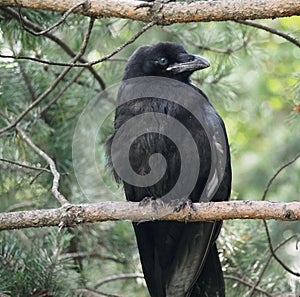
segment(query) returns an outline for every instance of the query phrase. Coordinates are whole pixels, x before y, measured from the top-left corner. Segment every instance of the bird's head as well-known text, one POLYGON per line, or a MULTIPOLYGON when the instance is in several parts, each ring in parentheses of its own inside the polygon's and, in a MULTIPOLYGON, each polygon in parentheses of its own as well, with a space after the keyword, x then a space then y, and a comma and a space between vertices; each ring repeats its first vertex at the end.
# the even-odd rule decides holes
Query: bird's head
POLYGON ((210 66, 209 62, 204 58, 200 56, 188 54, 184 48, 179 44, 168 42, 163 42, 153 45, 139 47, 131 56, 126 66, 123 80, 135 77, 150 76, 160 76, 177 79, 184 82, 188 82, 190 75, 195 71, 206 68, 210 66))

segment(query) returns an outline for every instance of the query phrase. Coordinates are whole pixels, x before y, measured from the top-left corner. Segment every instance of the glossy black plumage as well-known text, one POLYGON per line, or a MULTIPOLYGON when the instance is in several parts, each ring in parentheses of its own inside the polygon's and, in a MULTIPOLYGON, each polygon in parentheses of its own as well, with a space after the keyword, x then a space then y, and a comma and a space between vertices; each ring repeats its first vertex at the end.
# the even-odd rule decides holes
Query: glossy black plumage
MULTIPOLYGON (((225 297, 225 291, 222 271, 215 242, 220 230, 221 222, 209 223, 202 222, 188 223, 161 221, 133 223, 138 245, 142 266, 146 281, 151 297, 225 297)), ((201 195, 208 180, 209 172, 212 160, 210 143, 210 139, 204 129, 190 111, 172 102, 154 97, 140 98, 130 101, 122 102, 128 94, 128 86, 124 83, 129 79, 147 76, 154 76, 171 78, 191 86, 195 90, 209 112, 209 119, 216 122, 220 126, 226 140, 226 160, 225 173, 217 189, 209 200, 214 201, 229 200, 231 185, 231 176, 230 157, 225 128, 222 120, 212 107, 204 93, 190 84, 189 77, 195 71, 209 66, 207 61, 188 54, 182 46, 172 43, 164 42, 156 45, 140 47, 130 58, 125 70, 117 101, 118 105, 115 118, 115 132, 107 141, 110 164, 112 167, 110 152, 112 142, 120 127, 130 119, 146 112, 153 112, 169 115, 182 123, 190 132, 196 142, 201 165, 196 184, 189 195, 189 199, 194 202, 199 202, 201 195)), ((172 189, 178 178, 181 168, 181 157, 175 144, 165 136, 154 133, 149 133, 139 137, 132 145, 129 156, 131 165, 134 171, 142 176, 150 172, 149 157, 158 152, 164 156, 168 165, 165 174, 161 180, 154 185, 146 187, 139 187, 123 182, 127 200, 139 202, 148 197, 160 198, 172 189)), ((174 197, 174 200, 184 199, 187 197, 174 197)), ((187 92, 185 100, 190 100, 187 92)), ((186 141, 183 137, 182 142, 186 141)))

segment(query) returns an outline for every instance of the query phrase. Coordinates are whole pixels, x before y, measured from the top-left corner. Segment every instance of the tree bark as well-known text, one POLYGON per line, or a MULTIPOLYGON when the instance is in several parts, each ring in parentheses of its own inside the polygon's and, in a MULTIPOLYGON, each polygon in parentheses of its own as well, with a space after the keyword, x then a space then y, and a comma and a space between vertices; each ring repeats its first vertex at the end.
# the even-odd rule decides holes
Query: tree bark
POLYGON ((175 220, 187 222, 200 221, 210 221, 236 219, 271 219, 287 221, 300 221, 300 202, 291 202, 287 203, 262 201, 241 201, 198 203, 194 203, 192 208, 188 205, 178 212, 174 211, 174 206, 163 204, 159 199, 142 206, 138 203, 130 202, 104 202, 92 204, 83 204, 75 205, 67 204, 60 208, 39 210, 10 212, 6 213, 0 213, 0 230, 4 230, 35 227, 57 226, 62 227, 74 225, 89 222, 94 222, 124 220, 137 221, 166 220, 175 220))
MULTIPOLYGON (((300 1, 292 0, 251 0, 211 1, 179 2, 163 3, 159 0, 153 3, 149 3, 141 1, 131 0, 87 0, 82 6, 75 10, 76 13, 95 17, 97 18, 110 17, 124 18, 146 22, 156 21, 159 25, 165 25, 173 23, 205 21, 203 22, 214 21, 238 20, 261 19, 283 17, 295 15, 300 15, 300 1)), ((40 9, 61 12, 70 9, 78 4, 78 0, 30 0, 0 0, 0 6, 14 6, 18 5, 25 8, 40 9)))

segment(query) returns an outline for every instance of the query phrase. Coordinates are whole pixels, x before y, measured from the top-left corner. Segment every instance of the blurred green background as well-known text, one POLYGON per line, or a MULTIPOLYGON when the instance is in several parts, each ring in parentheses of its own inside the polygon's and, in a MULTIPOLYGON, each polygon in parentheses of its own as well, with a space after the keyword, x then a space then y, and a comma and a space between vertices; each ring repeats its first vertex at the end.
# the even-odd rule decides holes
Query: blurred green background
MULTIPOLYGON (((228 132, 232 156, 233 178, 232 199, 249 200, 260 200, 267 183, 279 167, 291 160, 300 152, 300 113, 295 110, 300 103, 300 48, 284 39, 268 32, 233 22, 176 24, 164 27, 153 27, 111 59, 93 66, 108 88, 120 82, 127 59, 138 46, 163 41, 173 41, 183 44, 188 52, 202 55, 210 61, 212 67, 192 75, 192 82, 206 92, 215 107, 224 119, 228 132)), ((0 232, 0 296, 148 296, 144 281, 140 277, 141 269, 135 241, 130 222, 106 222, 94 224, 86 224, 58 232, 58 228, 29 229, 0 232), (130 274, 127 278, 101 283, 105 278, 121 274, 130 274)), ((86 173, 89 196, 82 193, 73 170, 72 141, 75 128, 81 113, 92 100, 102 100, 97 105, 108 111, 113 107, 112 98, 103 95, 101 85, 88 70, 74 67, 38 107, 29 112, 19 125, 36 144, 54 159, 62 175, 60 190, 72 203, 93 202, 111 200, 124 200, 122 188, 118 187, 105 169, 104 142, 106 137, 112 130, 113 113, 106 119, 97 138, 97 162, 105 184, 99 179, 99 183, 86 173), (56 97, 57 102, 44 112, 40 113, 43 108, 56 97), (60 91, 73 79, 73 83, 63 92, 60 91)), ((226 278, 227 295, 231 297, 250 296, 275 296, 280 293, 300 292, 300 280, 280 266, 270 255, 266 233, 262 221, 239 220, 225 222, 218 244, 226 278), (259 290, 250 293, 251 287, 258 281, 259 290)), ((4 160, 10 160, 42 168, 47 165, 12 129, 0 137, 0 212, 58 207, 58 203, 51 193, 52 176, 48 173, 12 165, 4 160)), ((8 124, 6 116, 15 118, 46 90, 63 70, 62 66, 49 65, 23 59, 0 58, 0 129, 8 124)), ((34 36, 21 27, 17 16, 7 10, 0 10, 0 54, 5 55, 25 56, 56 62, 70 62, 71 58, 62 47, 47 36, 34 36)), ((138 22, 116 19, 98 19, 95 23, 84 57, 90 61, 101 58, 126 41, 145 25, 138 22)), ((300 272, 299 223, 269 221, 268 225, 274 247, 293 236, 289 241, 278 249, 278 255, 291 270, 300 272)), ((274 182, 267 196, 267 200, 287 202, 299 200, 300 176, 300 159, 282 172, 274 182)), ((66 22, 51 32, 76 53, 79 49, 88 26, 88 17, 70 15, 66 22)), ((259 22, 300 39, 300 16, 259 22)), ((44 28, 51 25, 61 17, 59 13, 22 9, 23 18, 44 28)))

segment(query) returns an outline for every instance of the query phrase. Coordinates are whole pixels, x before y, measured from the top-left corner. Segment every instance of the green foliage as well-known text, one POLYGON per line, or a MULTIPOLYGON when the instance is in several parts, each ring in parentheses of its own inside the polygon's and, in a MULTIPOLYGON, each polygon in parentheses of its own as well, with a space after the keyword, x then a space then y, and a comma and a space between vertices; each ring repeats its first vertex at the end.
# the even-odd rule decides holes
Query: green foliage
MULTIPOLYGON (((93 66, 108 87, 120 82, 127 58, 139 45, 168 40, 182 43, 189 52, 204 55, 212 63, 209 69, 193 74, 192 81, 206 92, 226 123, 231 146, 233 170, 233 198, 259 200, 268 181, 279 167, 299 153, 299 112, 296 107, 300 105, 300 56, 298 48, 285 40, 269 33, 232 22, 177 24, 166 27, 153 27, 111 59, 93 66)), ((86 225, 60 231, 50 228, 20 231, 6 231, 0 233, 0 294, 11 296, 85 296, 80 289, 88 288, 124 296, 147 296, 144 282, 139 279, 117 280, 96 288, 96 284, 107 276, 123 273, 141 272, 137 250, 130 224, 126 222, 86 225)), ((73 203, 122 199, 122 188, 117 186, 105 168, 104 143, 112 128, 113 112, 106 118, 97 136, 96 161, 104 181, 95 184, 89 175, 85 177, 90 185, 91 196, 84 197, 73 170, 72 143, 75 128, 82 111, 101 91, 101 86, 89 70, 74 67, 42 102, 25 116, 19 124, 35 144, 55 160, 58 169, 62 174, 59 190, 73 203), (77 79, 62 94, 63 87, 78 75, 77 79), (42 109, 56 97, 57 101, 41 114, 42 109)), ((225 275, 242 279, 252 285, 262 276, 258 286, 270 294, 300 291, 299 280, 289 274, 273 258, 262 275, 270 256, 266 234, 261 221, 232 221, 224 223, 219 243, 225 275)), ((71 14, 64 24, 50 32, 64 42, 59 44, 44 36, 35 37, 21 27, 19 21, 2 10, 0 16, 0 54, 25 56, 55 62, 70 62, 72 58, 64 49, 66 45, 77 54, 88 26, 88 18, 71 14)), ((7 116, 14 119, 46 90, 63 70, 61 66, 45 64, 21 59, 0 59, 0 129, 8 124, 7 116)), ((59 206, 51 193, 52 175, 47 172, 42 172, 0 161, 0 211, 55 207, 59 206)), ((95 23, 84 58, 90 61, 101 58, 129 39, 144 24, 118 19, 98 19, 95 23)), ((0 158, 42 168, 48 167, 46 162, 39 156, 12 129, 0 138, 0 158)), ((300 164, 299 159, 277 178, 270 190, 267 199, 278 201, 294 201, 299 196, 300 164)), ((300 230, 298 224, 271 222, 269 226, 274 247, 300 230)), ((60 18, 61 14, 43 11, 22 9, 23 17, 45 29, 60 18)), ((291 269, 299 271, 299 251, 294 238, 278 250, 278 255, 291 269)), ((279 30, 299 36, 300 17, 262 22, 279 30)), ((250 288, 239 281, 228 277, 226 281, 228 297, 248 296, 250 288)), ((114 99, 103 95, 99 96, 102 110, 110 110, 114 99)), ((264 296, 255 291, 254 296, 264 296)))
POLYGON ((4 232, 1 235, 1 245, 0 272, 1 278, 0 291, 13 296, 71 296, 75 286, 71 284, 79 280, 79 274, 74 270, 73 265, 70 259, 60 259, 60 255, 67 248, 67 243, 71 237, 66 234, 54 233, 58 231, 50 230, 47 233, 35 232, 32 229, 27 232, 22 233, 18 231, 4 232), (30 238, 34 238, 34 244, 31 245, 30 238))
MULTIPOLYGON (((266 293, 293 292, 299 292, 299 283, 296 277, 293 277, 281 267, 279 263, 272 258, 271 253, 269 249, 265 230, 262 223, 258 221, 249 221, 243 224, 239 221, 226 221, 222 230, 219 244, 225 277, 227 281, 227 288, 228 296, 233 297, 245 296, 245 285, 231 278, 233 276, 250 284, 250 288, 254 285, 257 280, 260 280, 258 287, 262 288, 266 293)), ((285 259, 285 263, 289 268, 293 267, 295 272, 295 257, 299 252, 297 249, 297 237, 289 238, 296 232, 292 230, 286 231, 288 226, 278 222, 270 224, 272 232, 273 246, 280 258, 285 259), (282 231, 281 236, 277 234, 278 238, 274 240, 274 235, 282 231), (288 240, 288 245, 283 245, 279 247, 285 240, 288 240)), ((258 293, 253 296, 266 296, 258 293)))

